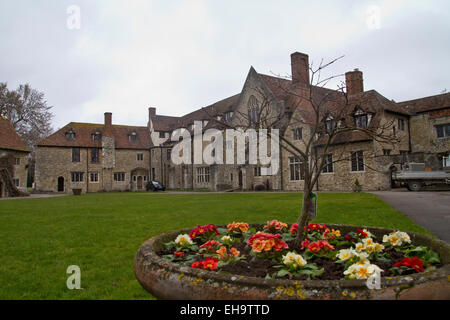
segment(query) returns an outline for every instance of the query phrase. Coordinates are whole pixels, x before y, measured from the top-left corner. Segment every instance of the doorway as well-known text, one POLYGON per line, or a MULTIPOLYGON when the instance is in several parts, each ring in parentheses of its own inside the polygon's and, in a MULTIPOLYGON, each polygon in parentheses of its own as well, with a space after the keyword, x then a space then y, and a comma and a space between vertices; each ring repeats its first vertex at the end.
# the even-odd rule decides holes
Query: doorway
POLYGON ((138 176, 137 179, 137 188, 138 190, 142 190, 143 186, 143 178, 142 176, 138 176))
POLYGON ((3 196, 3 184, 4 183, 0 182, 0 198, 4 197, 3 196))
POLYGON ((242 170, 239 170, 238 178, 239 184, 239 188, 241 188, 242 190, 243 184, 243 175, 242 170))
POLYGON ((58 177, 58 182, 57 191, 60 192, 64 192, 64 177, 58 177))

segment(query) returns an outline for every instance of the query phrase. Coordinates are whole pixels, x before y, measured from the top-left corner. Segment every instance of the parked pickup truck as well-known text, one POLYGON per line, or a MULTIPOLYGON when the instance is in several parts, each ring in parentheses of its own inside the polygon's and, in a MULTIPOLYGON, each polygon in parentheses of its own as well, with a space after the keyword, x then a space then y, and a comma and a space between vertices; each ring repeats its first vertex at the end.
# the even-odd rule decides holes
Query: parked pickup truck
POLYGON ((413 191, 419 191, 423 188, 421 187, 439 184, 445 184, 450 185, 450 173, 443 171, 425 171, 425 163, 408 163, 406 169, 401 171, 392 171, 392 181, 398 182, 407 186, 408 190, 413 191))

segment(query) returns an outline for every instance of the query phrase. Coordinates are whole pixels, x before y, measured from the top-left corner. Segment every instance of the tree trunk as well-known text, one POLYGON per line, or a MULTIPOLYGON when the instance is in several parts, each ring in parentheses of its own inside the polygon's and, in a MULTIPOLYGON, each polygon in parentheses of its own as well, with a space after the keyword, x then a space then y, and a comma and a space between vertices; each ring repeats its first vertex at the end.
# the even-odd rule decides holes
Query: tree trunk
POLYGON ((309 220, 311 219, 310 212, 312 212, 314 204, 310 196, 311 192, 312 192, 311 188, 305 187, 305 191, 304 189, 302 207, 301 213, 297 221, 298 226, 298 230, 296 238, 294 242, 294 248, 301 248, 301 243, 305 240, 307 232, 306 228, 305 228, 308 224, 309 220))

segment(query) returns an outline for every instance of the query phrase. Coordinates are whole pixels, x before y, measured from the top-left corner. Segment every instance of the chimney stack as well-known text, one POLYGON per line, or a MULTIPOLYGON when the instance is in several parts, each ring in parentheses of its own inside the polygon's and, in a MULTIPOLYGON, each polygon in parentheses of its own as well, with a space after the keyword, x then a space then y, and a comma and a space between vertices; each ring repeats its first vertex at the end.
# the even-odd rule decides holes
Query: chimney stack
POLYGON ((309 59, 308 55, 303 53, 296 52, 291 54, 291 64, 292 80, 293 84, 301 87, 306 88, 310 85, 309 72, 309 59))
POLYGON ((354 71, 347 72, 345 75, 346 79, 346 87, 347 95, 352 95, 364 92, 363 81, 363 73, 356 68, 354 71))
POLYGON ((112 134, 112 113, 110 112, 105 112, 104 115, 104 130, 103 135, 106 136, 111 136, 112 134))
POLYGON ((156 108, 154 107, 150 107, 149 109, 148 107, 149 113, 149 117, 156 116, 156 108))

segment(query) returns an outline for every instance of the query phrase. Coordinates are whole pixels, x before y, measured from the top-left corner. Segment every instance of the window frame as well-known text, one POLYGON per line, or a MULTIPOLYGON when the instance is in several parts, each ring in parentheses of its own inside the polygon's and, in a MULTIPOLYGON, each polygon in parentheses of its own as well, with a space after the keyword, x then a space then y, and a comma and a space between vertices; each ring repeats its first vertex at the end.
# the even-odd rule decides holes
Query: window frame
POLYGON ((84 172, 71 172, 71 182, 74 183, 80 183, 84 182, 84 172))
POLYGON ((81 162, 81 148, 77 147, 73 147, 72 150, 72 162, 78 163, 81 162))
POLYGON ((300 161, 300 159, 296 157, 289 157, 289 178, 291 182, 298 181, 304 181, 304 165, 302 161, 300 161))
POLYGON ((200 184, 205 183, 209 183, 210 181, 210 172, 209 167, 197 167, 196 174, 197 172, 197 183, 200 184))
POLYGON ((435 125, 436 137, 439 139, 443 139, 450 138, 450 123, 445 123, 447 124, 443 124, 435 125), (442 136, 439 136, 439 129, 443 130, 442 131, 442 136))
POLYGON ((332 154, 328 154, 327 153, 326 158, 322 172, 322 173, 329 174, 334 173, 334 169, 333 156, 332 154))
POLYGON ((99 148, 94 147, 94 148, 91 149, 91 163, 99 163, 100 161, 100 153, 99 148))
POLYGON ((350 160, 351 170, 349 171, 354 172, 365 172, 365 167, 364 152, 363 150, 359 150, 357 151, 352 151, 351 154, 350 160), (354 170, 354 167, 356 167, 356 170, 354 170), (361 168, 362 165, 362 170, 361 168))
POLYGON ((300 127, 292 129, 293 135, 293 140, 295 141, 302 140, 303 136, 303 132, 302 127, 300 127))
POLYGON ((99 173, 97 172, 89 172, 89 179, 90 183, 99 183, 99 173), (92 179, 94 175, 95 179, 92 179))
POLYGON ((117 172, 113 173, 113 181, 116 182, 125 182, 126 180, 126 173, 124 172, 117 172))

